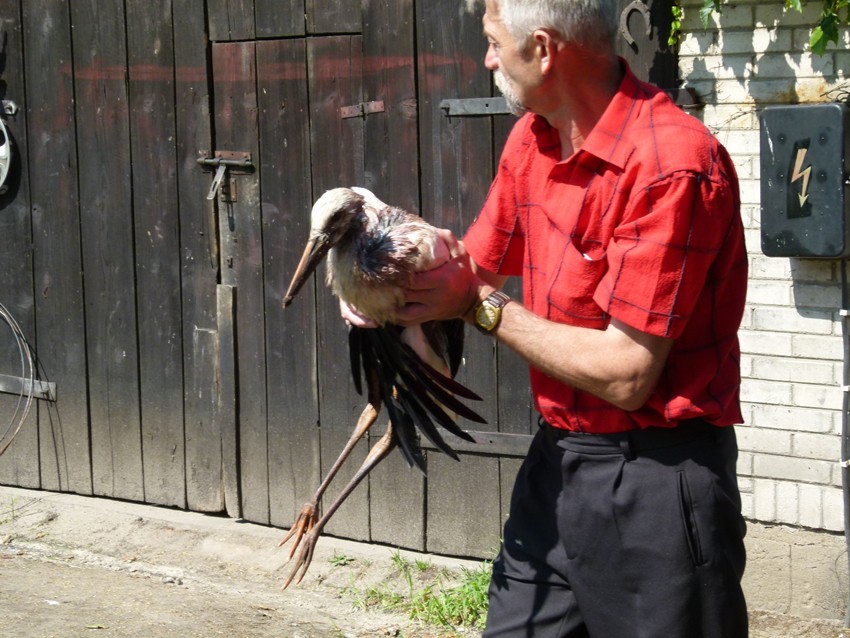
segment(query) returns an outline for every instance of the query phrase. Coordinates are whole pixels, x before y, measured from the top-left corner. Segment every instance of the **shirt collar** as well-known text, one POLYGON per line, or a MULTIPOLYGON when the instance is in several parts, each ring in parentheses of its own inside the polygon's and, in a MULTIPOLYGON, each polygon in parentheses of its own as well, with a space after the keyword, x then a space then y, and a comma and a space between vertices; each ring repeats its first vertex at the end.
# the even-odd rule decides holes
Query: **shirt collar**
MULTIPOLYGON (((630 121, 640 106, 639 100, 648 97, 646 90, 636 78, 626 62, 621 57, 620 62, 624 72, 623 78, 614 96, 601 117, 581 146, 579 151, 592 154, 602 160, 614 165, 620 169, 624 168, 627 159, 632 150, 631 144, 624 141, 623 137, 630 121)), ((551 148, 553 144, 559 144, 557 132, 540 115, 535 115, 532 126, 542 150, 551 148)))

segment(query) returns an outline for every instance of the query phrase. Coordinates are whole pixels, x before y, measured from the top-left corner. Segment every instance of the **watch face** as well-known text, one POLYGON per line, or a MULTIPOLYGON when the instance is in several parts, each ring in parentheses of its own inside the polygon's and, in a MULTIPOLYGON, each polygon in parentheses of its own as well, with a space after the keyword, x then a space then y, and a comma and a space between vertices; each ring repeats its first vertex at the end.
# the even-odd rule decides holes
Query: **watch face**
POLYGON ((483 303, 478 309, 476 316, 476 322, 482 327, 488 330, 492 329, 497 322, 499 313, 497 308, 494 307, 488 303, 483 303))

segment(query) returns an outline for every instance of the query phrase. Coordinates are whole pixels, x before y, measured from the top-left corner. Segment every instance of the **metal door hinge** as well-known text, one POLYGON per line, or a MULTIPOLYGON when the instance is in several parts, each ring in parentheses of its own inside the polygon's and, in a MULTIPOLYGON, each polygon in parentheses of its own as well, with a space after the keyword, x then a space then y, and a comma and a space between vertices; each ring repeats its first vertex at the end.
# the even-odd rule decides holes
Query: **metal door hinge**
POLYGON ((364 117, 371 114, 383 112, 385 110, 383 101, 372 101, 363 103, 340 107, 340 115, 341 119, 346 119, 356 117, 364 117))
POLYGON ((218 193, 222 202, 231 203, 236 202, 236 183, 232 178, 232 173, 251 173, 254 169, 249 152, 231 151, 215 151, 213 156, 209 156, 208 151, 199 151, 199 157, 196 161, 206 170, 216 169, 215 175, 207 196, 207 200, 213 200, 218 193))
POLYGON ((510 110, 507 105, 506 100, 502 97, 488 97, 486 98, 444 99, 440 102, 440 107, 446 116, 451 117, 488 116, 495 115, 510 114, 510 110))

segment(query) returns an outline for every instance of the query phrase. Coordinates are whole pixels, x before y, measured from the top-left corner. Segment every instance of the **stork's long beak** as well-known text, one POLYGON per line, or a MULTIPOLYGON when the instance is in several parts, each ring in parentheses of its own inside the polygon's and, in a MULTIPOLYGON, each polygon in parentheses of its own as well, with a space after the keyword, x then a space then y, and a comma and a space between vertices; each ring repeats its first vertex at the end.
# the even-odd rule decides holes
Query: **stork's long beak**
POLYGON ((282 302, 284 309, 289 305, 305 283, 314 272, 329 250, 331 246, 329 242, 320 238, 311 238, 308 242, 303 253, 300 261, 282 302))

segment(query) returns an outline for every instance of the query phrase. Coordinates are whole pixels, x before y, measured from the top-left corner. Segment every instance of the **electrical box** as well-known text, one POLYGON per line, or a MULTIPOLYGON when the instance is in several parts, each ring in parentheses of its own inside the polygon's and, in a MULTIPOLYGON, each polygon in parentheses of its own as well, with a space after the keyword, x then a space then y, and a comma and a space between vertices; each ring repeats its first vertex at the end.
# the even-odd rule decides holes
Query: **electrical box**
POLYGON ((850 188, 847 163, 850 152, 850 107, 842 103, 767 107, 760 116, 761 208, 761 232, 762 250, 768 257, 843 258, 850 255, 850 208, 848 195, 850 188))

